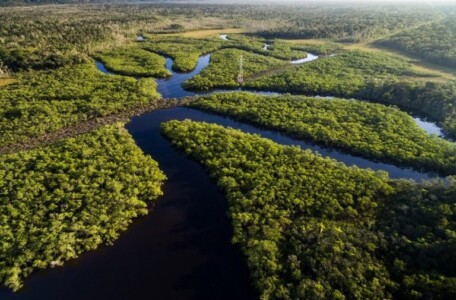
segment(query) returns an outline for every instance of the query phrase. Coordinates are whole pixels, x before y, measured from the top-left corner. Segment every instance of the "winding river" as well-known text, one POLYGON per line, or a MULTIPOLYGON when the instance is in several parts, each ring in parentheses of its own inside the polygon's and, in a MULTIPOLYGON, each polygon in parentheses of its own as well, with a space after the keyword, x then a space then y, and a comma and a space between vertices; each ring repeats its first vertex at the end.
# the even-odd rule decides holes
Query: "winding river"
MULTIPOLYGON (((189 119, 219 124, 258 134, 281 144, 298 145, 305 149, 310 149, 350 165, 388 171, 392 178, 409 178, 420 180, 435 177, 433 175, 391 165, 372 161, 288 137, 275 131, 266 130, 236 121, 228 117, 219 116, 188 108, 175 108, 148 113, 132 119, 127 128, 141 149, 156 160, 168 178, 164 187, 164 194, 148 216, 135 220, 128 230, 121 235, 114 245, 83 254, 78 259, 67 262, 64 267, 44 270, 35 273, 26 280, 25 287, 16 293, 4 289, 0 289, 0 300, 27 299, 47 300, 58 299, 83 299, 87 300, 106 299, 257 299, 258 295, 250 282, 248 270, 239 249, 231 245, 232 230, 226 213, 227 205, 225 198, 200 164, 185 157, 183 153, 174 148, 160 133, 160 124, 167 121, 189 119)), ((196 94, 182 89, 182 83, 200 72, 209 63, 210 55, 201 57, 194 71, 185 74, 173 73, 171 78, 158 80, 158 91, 166 98, 189 96, 196 94)), ((165 64, 170 72, 173 62, 168 58, 165 64)), ((109 73, 102 64, 97 62, 98 70, 109 73)), ((433 123, 422 122, 423 129, 433 123)), ((428 130, 438 133, 434 127, 428 130)))

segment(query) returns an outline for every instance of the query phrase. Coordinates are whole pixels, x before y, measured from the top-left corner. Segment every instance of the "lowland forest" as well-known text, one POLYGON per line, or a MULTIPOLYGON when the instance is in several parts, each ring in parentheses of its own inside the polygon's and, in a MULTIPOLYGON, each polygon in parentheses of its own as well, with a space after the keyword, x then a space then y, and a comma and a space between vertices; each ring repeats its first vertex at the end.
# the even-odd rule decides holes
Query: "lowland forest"
POLYGON ((412 299, 456 299, 456 5, 450 2, 388 3, 227 2, 205 1, 40 1, 0 0, 0 299, 412 299))

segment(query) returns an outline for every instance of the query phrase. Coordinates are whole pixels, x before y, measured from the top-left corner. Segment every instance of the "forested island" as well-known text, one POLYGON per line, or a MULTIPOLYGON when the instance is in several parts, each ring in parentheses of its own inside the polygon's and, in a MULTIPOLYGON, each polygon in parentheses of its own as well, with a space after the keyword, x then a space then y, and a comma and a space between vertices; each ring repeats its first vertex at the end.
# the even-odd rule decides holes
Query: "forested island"
POLYGON ((425 4, 281 3, 217 3, 213 1, 25 1, 12 0, 0 2, 0 248, 0 299, 236 299, 456 299, 455 237, 456 187, 456 5, 449 3, 425 4))

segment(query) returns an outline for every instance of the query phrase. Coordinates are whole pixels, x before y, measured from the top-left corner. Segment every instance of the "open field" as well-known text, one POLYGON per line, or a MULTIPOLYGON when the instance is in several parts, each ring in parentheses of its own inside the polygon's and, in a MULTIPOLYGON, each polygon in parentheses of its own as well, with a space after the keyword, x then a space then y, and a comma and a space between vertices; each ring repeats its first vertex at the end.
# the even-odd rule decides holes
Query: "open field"
POLYGON ((324 45, 328 43, 333 43, 338 44, 336 43, 326 39, 284 39, 284 41, 294 44, 305 44, 320 45, 324 45))
POLYGON ((15 82, 17 80, 13 78, 0 78, 0 87, 3 86, 5 86, 15 82))
POLYGON ((204 38, 216 36, 217 36, 221 34, 244 33, 249 31, 248 30, 243 28, 228 28, 224 29, 223 28, 219 29, 206 29, 191 31, 181 32, 177 33, 161 34, 158 36, 180 36, 188 38, 204 38))
POLYGON ((412 65, 412 69, 417 72, 435 75, 437 77, 441 77, 440 80, 456 80, 456 70, 451 68, 447 68, 424 60, 414 56, 395 50, 370 43, 357 43, 355 44, 345 44, 344 48, 349 50, 354 49, 376 52, 381 52, 386 53, 404 58, 408 60, 412 65))
POLYGON ((438 65, 408 54, 402 52, 377 45, 373 43, 337 43, 324 39, 291 39, 285 41, 293 44, 310 45, 318 45, 335 44, 346 50, 360 50, 364 51, 385 53, 408 60, 412 66, 412 70, 418 73, 433 75, 431 77, 425 76, 423 80, 430 81, 441 81, 456 80, 456 70, 438 65))

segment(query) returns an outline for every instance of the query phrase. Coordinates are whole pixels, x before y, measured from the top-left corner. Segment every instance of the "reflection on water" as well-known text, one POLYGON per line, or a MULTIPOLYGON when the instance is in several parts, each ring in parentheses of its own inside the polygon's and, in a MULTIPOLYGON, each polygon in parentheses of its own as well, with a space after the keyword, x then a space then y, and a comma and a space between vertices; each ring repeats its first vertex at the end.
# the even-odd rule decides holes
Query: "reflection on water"
POLYGON ((109 71, 101 61, 96 61, 96 68, 100 71, 106 74, 110 74, 108 75, 114 74, 113 72, 109 71))
POLYGON ((289 63, 293 64, 301 64, 315 60, 319 58, 318 56, 311 53, 307 53, 307 57, 306 58, 294 60, 289 63))
POLYGON ((415 120, 416 124, 426 131, 429 134, 433 134, 439 136, 443 136, 442 130, 437 124, 423 119, 418 117, 414 117, 413 119, 415 120))

